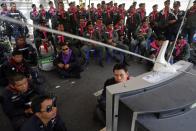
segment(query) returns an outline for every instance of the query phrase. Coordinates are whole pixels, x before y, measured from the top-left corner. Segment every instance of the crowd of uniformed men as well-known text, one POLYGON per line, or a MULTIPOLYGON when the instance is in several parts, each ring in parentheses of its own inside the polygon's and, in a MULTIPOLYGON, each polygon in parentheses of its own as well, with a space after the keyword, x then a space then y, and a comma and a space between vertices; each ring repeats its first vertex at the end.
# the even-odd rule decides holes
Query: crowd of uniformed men
MULTIPOLYGON (((57 113, 54 96, 48 96, 42 88, 37 88, 40 84, 38 77, 38 72, 32 68, 38 64, 38 59, 43 59, 45 53, 53 52, 54 64, 59 75, 63 78, 81 78, 80 74, 88 64, 90 60, 90 54, 92 50, 97 58, 97 63, 103 68, 105 58, 111 58, 122 64, 129 65, 130 56, 124 53, 108 48, 91 43, 55 34, 39 29, 33 29, 34 41, 33 39, 34 46, 26 42, 26 37, 29 37, 29 31, 27 26, 0 20, 0 23, 4 30, 0 32, 1 42, 6 35, 10 41, 12 37, 15 38, 15 45, 11 55, 8 59, 5 51, 1 45, 1 57, 0 84, 7 87, 3 95, 3 106, 4 110, 10 119, 15 129, 23 131, 37 131, 41 130, 54 131, 64 131, 67 129, 57 113), (28 121, 24 124, 27 119, 28 121)), ((152 12, 148 15, 146 14, 145 3, 139 3, 139 8, 137 8, 137 2, 133 3, 128 10, 125 10, 125 4, 119 4, 111 2, 107 3, 103 1, 95 6, 92 2, 86 10, 84 3, 81 7, 72 2, 70 2, 68 10, 64 10, 64 4, 62 0, 58 0, 56 8, 51 0, 49 3, 49 11, 42 5, 37 9, 35 4, 32 4, 32 10, 30 13, 30 18, 33 22, 33 24, 58 30, 105 43, 112 46, 140 54, 147 57, 154 58, 158 55, 162 43, 166 40, 170 41, 169 51, 175 41, 182 23, 183 24, 172 55, 172 62, 183 60, 189 61, 190 55, 190 48, 195 42, 193 38, 196 31, 196 1, 194 1, 192 6, 188 10, 183 23, 185 12, 180 9, 181 4, 180 1, 175 1, 170 7, 170 0, 164 1, 164 8, 159 11, 157 5, 152 5, 152 12)), ((15 3, 11 1, 9 10, 6 3, 2 3, 0 15, 10 17, 20 21, 26 22, 27 20, 21 11, 18 10, 15 3)))

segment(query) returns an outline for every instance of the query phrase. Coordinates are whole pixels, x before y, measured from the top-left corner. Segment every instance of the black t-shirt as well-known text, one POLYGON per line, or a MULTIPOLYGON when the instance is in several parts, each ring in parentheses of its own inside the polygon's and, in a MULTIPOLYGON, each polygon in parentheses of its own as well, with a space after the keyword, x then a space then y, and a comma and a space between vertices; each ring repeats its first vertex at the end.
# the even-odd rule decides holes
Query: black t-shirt
POLYGON ((42 121, 35 115, 33 116, 25 123, 24 124, 21 129, 20 131, 67 131, 66 127, 64 123, 61 118, 57 115, 56 118, 53 119, 49 121, 47 125, 44 125, 42 121))

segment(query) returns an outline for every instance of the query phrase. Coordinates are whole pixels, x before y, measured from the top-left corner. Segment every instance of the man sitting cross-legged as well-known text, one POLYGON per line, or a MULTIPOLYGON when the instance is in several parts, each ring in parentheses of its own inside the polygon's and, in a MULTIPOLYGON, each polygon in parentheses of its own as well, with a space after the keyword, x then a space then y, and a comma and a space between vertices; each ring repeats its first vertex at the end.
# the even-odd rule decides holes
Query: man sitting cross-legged
POLYGON ((81 67, 79 58, 71 48, 69 48, 68 42, 66 42, 61 44, 61 51, 58 55, 56 59, 54 60, 54 64, 57 68, 57 71, 60 76, 64 78, 79 78, 81 77, 80 74, 82 70, 82 67, 81 67))

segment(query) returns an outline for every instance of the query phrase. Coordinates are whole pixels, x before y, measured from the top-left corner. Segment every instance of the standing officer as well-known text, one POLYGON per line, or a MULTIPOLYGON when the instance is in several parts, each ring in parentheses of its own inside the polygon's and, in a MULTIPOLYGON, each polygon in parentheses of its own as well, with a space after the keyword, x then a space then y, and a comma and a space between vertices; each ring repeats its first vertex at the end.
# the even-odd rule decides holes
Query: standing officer
MULTIPOLYGON (((16 3, 12 2, 10 4, 11 8, 7 15, 9 16, 7 17, 10 17, 16 20, 25 22, 26 24, 27 20, 26 17, 23 15, 21 11, 17 10, 16 5, 16 3)), ((28 33, 28 28, 18 24, 10 23, 11 30, 9 31, 13 31, 12 34, 14 38, 15 36, 15 38, 19 35, 27 35, 28 33)))

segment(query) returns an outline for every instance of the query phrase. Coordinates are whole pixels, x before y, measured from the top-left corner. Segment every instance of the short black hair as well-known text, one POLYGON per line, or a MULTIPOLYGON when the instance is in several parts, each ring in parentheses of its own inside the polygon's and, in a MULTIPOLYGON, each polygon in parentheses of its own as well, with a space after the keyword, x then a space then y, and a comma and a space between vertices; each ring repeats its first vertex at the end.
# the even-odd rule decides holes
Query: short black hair
POLYGON ((21 55, 23 55, 22 51, 16 50, 15 49, 12 53, 12 56, 21 55))
POLYGON ((137 3, 135 0, 132 4, 132 5, 136 5, 137 3))
POLYGON ((26 37, 25 36, 21 34, 22 35, 18 35, 15 39, 15 41, 16 41, 21 38, 26 39, 26 37))
POLYGON ((70 2, 69 5, 70 6, 74 4, 73 2, 70 2))
POLYGON ((119 64, 115 64, 113 68, 113 72, 116 70, 121 70, 121 69, 125 71, 126 72, 128 72, 127 66, 126 65, 122 63, 117 63, 119 64))
POLYGON ((35 113, 40 112, 41 108, 41 105, 43 101, 50 99, 52 99, 52 97, 48 95, 40 95, 38 96, 37 96, 33 99, 31 104, 31 108, 34 114, 35 113))
POLYGON ((106 3, 105 1, 101 1, 102 6, 103 4, 107 4, 106 3))
POLYGON ((153 8, 158 7, 158 4, 156 4, 152 6, 153 8))
POLYGON ((40 3, 39 8, 43 8, 44 6, 41 4, 40 3))
POLYGON ((1 6, 2 7, 6 6, 6 3, 2 3, 1 6))
POLYGON ((51 1, 48 2, 49 5, 54 3, 51 1))
POLYGON ((166 0, 164 3, 164 4, 169 3, 170 3, 170 0, 166 0))
POLYGON ((33 8, 36 7, 35 3, 34 5, 33 3, 31 7, 33 8))
POLYGON ((59 5, 61 4, 64 5, 64 3, 62 2, 58 2, 58 6, 59 5))
POLYGON ((89 25, 93 25, 93 22, 92 21, 88 21, 86 26, 88 27, 89 25))
POLYGON ((139 6, 140 7, 146 4, 144 3, 140 3, 139 6))
POLYGON ((20 73, 15 73, 13 72, 9 74, 8 77, 9 84, 14 85, 16 85, 14 84, 18 81, 20 81, 26 78, 26 76, 24 76, 24 75, 20 73))
POLYGON ((175 5, 181 6, 181 5, 180 1, 176 1, 172 4, 175 5))

